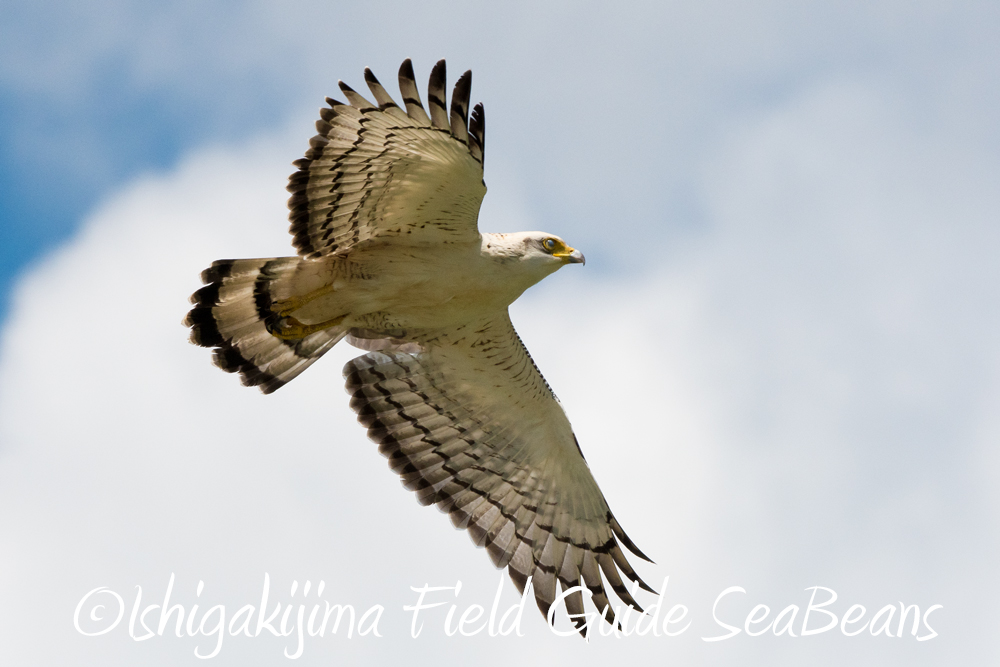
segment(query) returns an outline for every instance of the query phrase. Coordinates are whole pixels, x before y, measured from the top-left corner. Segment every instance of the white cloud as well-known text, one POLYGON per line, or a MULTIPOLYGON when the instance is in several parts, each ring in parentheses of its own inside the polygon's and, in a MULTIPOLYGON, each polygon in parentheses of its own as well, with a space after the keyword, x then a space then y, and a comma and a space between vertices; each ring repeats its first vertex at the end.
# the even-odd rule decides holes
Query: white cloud
MULTIPOLYGON (((23 281, 3 340, 0 403, 3 513, 0 522, 5 535, 3 595, 19 604, 6 607, 0 622, 12 629, 3 652, 25 662, 41 657, 54 661, 171 663, 192 653, 194 640, 159 640, 135 645, 118 633, 101 639, 78 636, 70 623, 75 602, 90 589, 104 584, 130 598, 139 583, 147 596, 161 597, 170 572, 178 573, 177 592, 191 602, 198 579, 206 581, 206 596, 235 608, 258 597, 264 571, 285 591, 293 579, 326 579, 328 599, 366 607, 377 602, 387 606, 383 641, 319 642, 307 648, 311 660, 407 651, 402 605, 411 601, 410 585, 465 583, 469 602, 489 602, 499 576, 442 515, 419 507, 400 487, 349 412, 338 371, 355 351, 342 347, 290 387, 265 398, 210 366, 207 352, 188 345, 181 321, 200 269, 219 256, 258 256, 287 251, 283 219, 284 158, 298 142, 281 139, 233 151, 207 151, 191 158, 173 175, 139 181, 95 213, 75 242, 50 258, 23 281)), ((228 639, 221 661, 273 663, 283 643, 228 639)), ((525 624, 532 642, 544 646, 545 632, 533 608, 525 624)), ((453 647, 429 632, 424 642, 461 651, 483 651, 482 642, 453 647)), ((617 465, 622 484, 607 487, 617 496, 626 496, 629 468, 617 465)), ((633 532, 640 531, 639 511, 622 509, 632 515, 633 532)), ((602 477, 613 480, 617 473, 610 468, 602 477)))
MULTIPOLYGON (((941 664, 948 656, 986 663, 997 654, 988 638, 997 616, 984 592, 997 584, 996 399, 1000 392, 997 244, 997 155, 953 115, 940 90, 923 102, 878 72, 865 77, 837 72, 712 122, 718 135, 703 158, 670 161, 648 147, 685 143, 642 143, 651 120, 628 125, 596 169, 584 154, 560 154, 549 146, 582 146, 589 118, 558 114, 561 122, 508 141, 557 111, 527 116, 533 101, 564 97, 590 102, 587 73, 553 79, 523 75, 536 53, 527 48, 496 81, 504 91, 530 84, 522 99, 487 87, 497 124, 483 227, 549 227, 589 251, 633 259, 618 275, 575 266, 548 280, 514 307, 515 323, 570 414, 594 473, 627 531, 659 564, 639 567, 651 584, 671 575, 669 600, 689 603, 697 622, 676 639, 584 642, 549 638, 531 607, 522 640, 442 638, 432 623, 417 643, 405 638, 409 585, 465 583, 464 601, 489 603, 498 578, 486 559, 438 513, 420 507, 401 489, 348 409, 338 370, 355 351, 342 346, 274 396, 261 396, 211 366, 208 353, 189 345, 180 323, 200 270, 215 258, 289 253, 282 188, 290 159, 302 151, 309 120, 297 119, 286 133, 245 146, 200 150, 170 174, 139 179, 94 212, 76 239, 23 278, 0 343, 0 510, 0 651, 14 663, 151 664, 193 661, 194 639, 131 641, 120 630, 101 638, 82 638, 72 628, 72 608, 87 590, 105 584, 131 598, 138 583, 146 596, 161 597, 168 575, 177 572, 177 593, 189 608, 199 578, 211 603, 256 603, 264 571, 285 599, 291 580, 325 580, 331 601, 386 605, 382 639, 312 640, 302 660, 353 662, 380 660, 505 662, 515 654, 583 660, 710 662, 720 664, 941 664), (731 584, 748 588, 723 606, 735 618, 760 601, 776 609, 806 602, 805 586, 828 585, 840 593, 839 614, 850 604, 939 603, 936 639, 742 637, 707 645, 714 595, 731 584), (666 185, 690 182, 701 225, 688 235, 659 231, 670 209, 627 175, 662 175, 666 185), (550 201, 605 202, 599 214, 553 221, 518 156, 541 154, 565 166, 543 178, 550 201), (648 216, 607 222, 614 208, 648 216), (687 182, 674 174, 696 164, 687 182)), ((275 664, 284 642, 227 638, 218 662, 275 664)), ((626 92, 658 72, 625 70, 627 52, 604 66, 626 92)), ((737 54, 768 40, 730 16, 737 54)), ((671 108, 683 116, 661 132, 679 134, 701 103, 681 99, 671 108)), ((638 108, 645 97, 615 93, 608 103, 618 114, 638 108)))
MULTIPOLYGON (((471 8, 456 2, 352 4, 321 2, 276 3, 263 1, 224 6, 201 3, 153 4, 113 0, 87 5, 57 2, 0 10, 0 80, 14 96, 32 96, 30 119, 20 119, 10 142, 14 157, 30 165, 58 151, 67 188, 117 177, 123 164, 157 164, 203 136, 237 137, 308 109, 311 115, 340 78, 362 87, 361 67, 369 64, 391 91, 399 61, 411 56, 421 79, 436 59, 447 56, 453 74, 471 67, 476 74, 473 96, 486 103, 490 119, 488 160, 493 178, 517 184, 547 228, 569 232, 593 248, 610 223, 624 235, 671 242, 705 220, 690 193, 697 182, 690 177, 707 147, 728 127, 800 95, 803 89, 830 78, 864 76, 933 124, 945 120, 976 129, 974 140, 995 140, 996 76, 996 12, 990 6, 860 2, 832 7, 804 7, 800 2, 629 3, 626 10, 600 3, 507 3, 471 8), (123 117, 125 131, 109 141, 110 122, 123 117), (119 154, 140 151, 142 158, 119 154)), ((619 246, 592 251, 594 266, 629 267, 636 259, 619 246)))
MULTIPOLYGON (((642 570, 654 582, 667 573, 699 619, 689 635, 669 642, 553 642, 532 611, 519 650, 618 653, 637 658, 737 651, 722 645, 701 645, 715 592, 737 583, 775 607, 802 601, 802 588, 820 583, 871 606, 906 598, 924 606, 943 601, 949 647, 976 624, 975 581, 989 575, 995 548, 957 554, 935 541, 977 543, 984 526, 996 526, 996 505, 967 505, 988 491, 974 467, 983 454, 984 402, 996 386, 994 274, 988 250, 997 203, 954 170, 996 166, 957 162, 930 137, 913 144, 869 89, 833 86, 803 97, 734 136, 733 149, 707 161, 703 194, 714 224, 680 266, 605 281, 565 271, 514 309, 517 323, 577 425, 586 454, 616 512, 640 545, 662 563, 642 570), (952 204, 964 213, 956 220, 941 219, 952 204)), ((324 578, 333 600, 387 605, 383 640, 313 641, 305 651, 311 660, 411 652, 400 607, 409 601, 408 585, 466 583, 470 601, 488 602, 498 575, 444 518, 419 507, 400 490, 347 408, 337 371, 353 351, 343 348, 273 397, 257 395, 210 366, 207 353, 188 345, 179 323, 201 267, 219 256, 264 256, 284 252, 283 164, 299 143, 291 138, 199 153, 170 175, 139 181, 95 213, 75 242, 51 257, 22 282, 3 341, 1 401, 4 582, 6 653, 22 659, 172 662, 191 653, 195 641, 159 639, 136 645, 117 633, 101 639, 76 636, 69 621, 78 597, 97 585, 161 596, 170 571, 190 605, 197 580, 232 609, 254 599, 265 570, 284 589, 291 579, 324 578)), ((228 638, 219 660, 274 662, 279 643, 228 638)), ((815 655, 813 645, 763 641, 738 649, 801 658, 815 655)), ((933 656, 899 640, 899 648, 868 653, 873 663, 888 658, 916 664, 933 656)), ((428 637, 424 642, 457 653, 489 650, 497 640, 459 641, 428 637)), ((856 657, 867 648, 841 640, 838 650, 856 657)), ((500 217, 505 200, 493 192, 500 217)))

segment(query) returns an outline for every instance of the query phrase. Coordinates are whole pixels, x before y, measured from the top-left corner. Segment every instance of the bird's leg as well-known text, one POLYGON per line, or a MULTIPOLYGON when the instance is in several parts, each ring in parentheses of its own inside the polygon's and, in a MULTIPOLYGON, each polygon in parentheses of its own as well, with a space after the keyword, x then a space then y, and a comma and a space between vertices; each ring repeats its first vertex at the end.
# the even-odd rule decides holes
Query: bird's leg
POLYGON ((313 333, 338 325, 345 319, 346 315, 343 315, 320 323, 310 324, 305 324, 293 317, 289 316, 281 317, 274 320, 269 320, 266 325, 269 332, 276 337, 285 340, 295 340, 303 338, 313 333))
POLYGON ((276 316, 283 317, 315 300, 315 299, 334 291, 333 285, 327 285, 301 296, 293 296, 271 302, 270 309, 276 316))
POLYGON ((335 290, 331 284, 309 293, 301 296, 294 296, 272 302, 270 310, 273 316, 266 319, 265 323, 269 332, 276 337, 285 340, 297 340, 316 332, 338 325, 343 321, 347 314, 342 315, 323 322, 312 324, 305 324, 290 314, 318 298, 335 290))

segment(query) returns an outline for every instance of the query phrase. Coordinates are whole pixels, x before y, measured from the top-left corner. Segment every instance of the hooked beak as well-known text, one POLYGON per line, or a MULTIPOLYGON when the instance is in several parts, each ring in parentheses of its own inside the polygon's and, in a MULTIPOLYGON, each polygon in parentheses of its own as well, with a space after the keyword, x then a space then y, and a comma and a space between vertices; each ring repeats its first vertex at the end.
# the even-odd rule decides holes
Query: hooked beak
POLYGON ((585 258, 583 254, 578 250, 569 247, 570 252, 565 256, 568 263, 578 263, 585 264, 585 258))

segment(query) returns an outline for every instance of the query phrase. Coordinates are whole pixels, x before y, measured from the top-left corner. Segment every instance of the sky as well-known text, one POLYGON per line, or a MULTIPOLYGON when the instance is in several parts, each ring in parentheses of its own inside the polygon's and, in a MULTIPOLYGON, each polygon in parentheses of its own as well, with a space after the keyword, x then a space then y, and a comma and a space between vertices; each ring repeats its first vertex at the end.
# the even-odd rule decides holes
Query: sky
MULTIPOLYGON (((5 3, 0 9, 0 600, 0 651, 9 665, 201 664, 218 644, 213 621, 260 602, 266 576, 271 611, 338 603, 382 611, 372 633, 305 638, 300 656, 293 635, 223 636, 211 664, 437 662, 665 661, 714 665, 927 665, 996 663, 1000 545, 1000 223, 1000 10, 992 3, 791 2, 605 3, 133 3, 5 3), (448 58, 449 80, 472 68, 474 98, 488 110, 483 231, 545 229, 583 250, 589 262, 553 274, 511 307, 513 323, 566 409, 592 471, 624 529, 655 562, 635 566, 663 597, 640 593, 640 603, 688 611, 678 635, 556 637, 528 600, 517 636, 447 636, 446 605, 425 611, 420 637, 410 637, 416 587, 462 587, 427 595, 489 610, 502 580, 500 612, 519 602, 512 586, 450 521, 404 492, 349 409, 339 369, 358 352, 342 343, 282 391, 265 397, 215 368, 180 325, 201 270, 217 258, 290 255, 284 184, 338 78, 361 90, 365 65, 389 84, 407 56, 423 81, 437 58, 448 58), (172 579, 171 597, 205 632, 129 633, 131 611, 162 604, 172 579), (861 621, 803 637, 830 617, 807 608, 831 597, 838 622, 863 605, 861 621), (920 609, 917 637, 899 626, 899 608, 920 609)), ((155 631, 160 609, 145 616, 155 631)))

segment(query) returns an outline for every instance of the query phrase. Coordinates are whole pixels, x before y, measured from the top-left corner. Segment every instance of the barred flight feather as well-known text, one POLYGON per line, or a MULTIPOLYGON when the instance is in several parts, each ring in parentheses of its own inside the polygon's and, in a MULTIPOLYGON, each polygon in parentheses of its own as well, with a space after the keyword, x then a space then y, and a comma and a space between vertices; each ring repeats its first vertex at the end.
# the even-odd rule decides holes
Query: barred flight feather
POLYGON ((468 144, 468 109, 471 86, 471 70, 467 70, 457 81, 453 92, 450 119, 450 125, 453 136, 463 143, 468 144))
POLYGON ((364 73, 366 82, 371 92, 375 98, 381 111, 385 111, 390 108, 399 108, 378 81, 374 74, 370 69, 366 67, 364 73))
POLYGON ((418 233, 445 241, 475 238, 479 206, 485 191, 482 175, 484 136, 483 110, 480 104, 473 115, 474 129, 471 135, 467 123, 471 73, 466 73, 456 84, 450 121, 445 110, 445 63, 441 60, 432 71, 428 93, 430 116, 424 111, 413 77, 412 66, 407 60, 400 69, 400 87, 406 111, 399 107, 369 69, 364 70, 366 82, 376 102, 372 102, 344 82, 338 82, 347 104, 328 98, 305 158, 294 163, 298 170, 289 177, 289 217, 293 244, 302 256, 309 258, 345 253, 358 244, 373 239, 418 233))
POLYGON ((446 94, 445 90, 446 70, 446 64, 444 58, 435 64, 430 75, 428 86, 428 102, 433 126, 442 130, 450 130, 450 125, 446 108, 446 94))
MULTIPOLYGON (((407 489, 416 492, 420 504, 434 504, 448 514, 456 527, 467 529, 475 545, 484 547, 496 567, 505 567, 520 591, 530 575, 537 604, 545 615, 559 593, 582 583, 588 588, 600 614, 610 623, 616 622, 604 588, 604 580, 628 606, 641 609, 622 581, 621 573, 649 591, 620 551, 615 520, 584 462, 562 410, 517 337, 505 316, 470 328, 480 335, 471 341, 464 331, 417 340, 419 352, 375 351, 347 363, 344 372, 352 408, 407 489), (501 389, 500 398, 490 399, 474 388, 488 386, 501 389), (549 423, 549 428, 520 427, 541 422, 549 423), (572 458, 558 458, 568 451, 572 458)), ((579 630, 584 633, 583 596, 576 593, 566 597, 567 610, 579 630)))
POLYGON ((345 336, 347 330, 327 329, 296 340, 279 339, 271 333, 277 316, 272 310, 273 294, 283 289, 283 282, 301 268, 304 260, 291 257, 266 259, 218 260, 202 273, 203 286, 190 297, 193 306, 182 323, 191 328, 190 340, 197 345, 215 348, 213 359, 215 365, 227 372, 240 374, 244 386, 257 386, 265 393, 271 393, 296 377, 345 336))
POLYGON ((409 117, 419 125, 430 126, 431 121, 423 107, 416 82, 411 60, 407 58, 402 64, 398 74, 399 88, 409 117))

